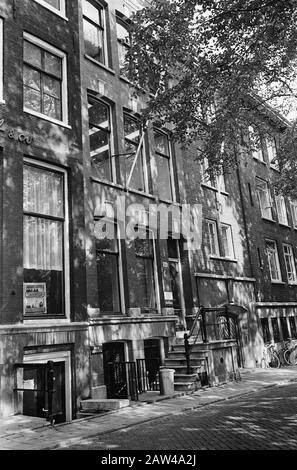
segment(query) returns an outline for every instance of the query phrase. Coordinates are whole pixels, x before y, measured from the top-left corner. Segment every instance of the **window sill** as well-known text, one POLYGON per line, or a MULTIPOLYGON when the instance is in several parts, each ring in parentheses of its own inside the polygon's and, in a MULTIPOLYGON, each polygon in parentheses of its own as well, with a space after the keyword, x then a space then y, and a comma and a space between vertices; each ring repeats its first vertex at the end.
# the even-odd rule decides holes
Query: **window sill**
POLYGON ((260 163, 266 166, 267 166, 267 163, 266 162, 259 159, 253 156, 253 158, 255 161, 260 163))
POLYGON ((275 165, 270 165, 270 169, 271 169, 279 173, 280 173, 280 169, 274 166, 275 165))
POLYGON ((98 61, 87 54, 84 54, 84 57, 101 68, 114 75, 115 75, 115 71, 104 64, 98 61))
POLYGON ((58 317, 59 316, 48 318, 41 317, 31 318, 26 318, 26 316, 23 316, 23 321, 24 325, 33 326, 42 326, 46 327, 48 325, 50 326, 58 324, 59 325, 65 324, 69 324, 70 323, 70 319, 64 316, 58 317))
POLYGON ((276 224, 275 223, 277 222, 273 219, 270 219, 262 216, 262 218, 261 216, 262 220, 276 224))
POLYGON ((6 101, 2 99, 0 99, 0 104, 6 104, 6 101))
POLYGON ((52 7, 48 4, 45 5, 42 1, 36 0, 35 1, 43 7, 55 14, 61 18, 66 21, 68 21, 68 19, 65 15, 65 14, 56 9, 52 7))
POLYGON ((297 286, 297 281, 293 282, 289 282, 288 280, 288 285, 291 286, 297 286))
POLYGON ((205 183, 201 183, 201 186, 204 188, 206 188, 221 194, 228 196, 230 195, 230 193, 224 190, 221 190, 213 186, 209 185, 205 183))
POLYGON ((68 129, 72 129, 72 127, 66 123, 65 122, 54 119, 40 113, 24 108, 24 112, 31 115, 47 121, 51 123, 55 124, 68 129))
POLYGON ((218 260, 231 262, 236 263, 237 263, 237 259, 225 257, 214 255, 209 255, 209 258, 212 259, 218 260))
POLYGON ((287 284, 283 281, 271 280, 271 284, 279 284, 284 285, 287 284))
POLYGON ((286 228, 293 228, 289 225, 284 223, 279 222, 279 225, 286 228))

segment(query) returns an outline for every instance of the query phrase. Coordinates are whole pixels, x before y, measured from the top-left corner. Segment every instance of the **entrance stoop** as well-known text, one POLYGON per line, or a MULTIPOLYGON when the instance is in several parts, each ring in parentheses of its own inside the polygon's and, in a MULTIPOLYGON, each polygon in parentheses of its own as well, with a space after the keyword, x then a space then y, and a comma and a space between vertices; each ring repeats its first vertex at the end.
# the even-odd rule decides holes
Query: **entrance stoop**
POLYGON ((127 399, 88 399, 81 401, 81 410, 84 412, 93 412, 108 411, 117 410, 122 408, 127 407, 130 405, 130 401, 127 399))

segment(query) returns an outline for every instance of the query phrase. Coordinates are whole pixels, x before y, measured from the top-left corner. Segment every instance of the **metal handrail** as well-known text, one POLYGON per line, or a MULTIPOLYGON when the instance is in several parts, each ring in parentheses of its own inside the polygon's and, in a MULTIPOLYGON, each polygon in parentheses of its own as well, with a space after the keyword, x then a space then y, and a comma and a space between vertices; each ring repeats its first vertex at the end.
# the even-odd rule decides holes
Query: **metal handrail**
POLYGON ((201 325, 200 320, 202 320, 202 332, 201 330, 203 342, 207 342, 206 334, 205 317, 205 310, 203 306, 201 306, 196 314, 196 315, 189 333, 190 334, 186 333, 184 335, 184 341, 185 353, 187 365, 187 374, 191 374, 190 360, 190 356, 191 350, 194 345, 196 342, 199 335, 201 329, 201 325), (189 343, 189 340, 193 335, 194 330, 196 326, 198 326, 198 330, 196 334, 196 338, 192 344, 189 343), (199 321, 199 326, 198 323, 198 319, 199 321))

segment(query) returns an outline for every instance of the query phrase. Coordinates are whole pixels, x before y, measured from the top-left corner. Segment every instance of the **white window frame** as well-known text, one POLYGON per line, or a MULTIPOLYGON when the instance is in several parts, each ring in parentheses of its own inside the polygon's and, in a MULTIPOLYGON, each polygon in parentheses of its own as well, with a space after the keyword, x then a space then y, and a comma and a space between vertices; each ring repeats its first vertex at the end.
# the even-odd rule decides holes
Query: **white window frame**
POLYGON ((292 245, 288 244, 283 244, 283 250, 285 262, 287 276, 288 284, 297 284, 296 269, 294 254, 292 245), (288 269, 287 259, 289 260, 289 264, 291 264, 291 266, 292 270, 290 272, 288 269), (294 279, 292 280, 289 279, 290 274, 293 274, 294 279), (288 248, 288 252, 284 251, 288 248))
POLYGON ((281 270, 280 267, 278 251, 277 244, 275 240, 267 239, 265 241, 265 249, 267 257, 270 275, 271 281, 273 283, 277 283, 282 282, 281 270), (275 256, 275 261, 278 277, 274 279, 272 277, 272 273, 270 265, 270 259, 267 248, 267 243, 271 243, 274 245, 273 252, 275 256))
MULTIPOLYGON (((230 224, 222 223, 220 224, 221 230, 222 233, 222 229, 225 228, 227 229, 226 236, 227 243, 228 247, 228 250, 230 254, 226 256, 226 255, 227 254, 223 253, 224 258, 231 259, 235 259, 234 248, 234 243, 233 238, 232 227, 230 224)), ((221 233, 221 238, 223 242, 223 237, 221 233)))
POLYGON ((64 237, 64 243, 63 247, 64 251, 64 294, 65 308, 64 317, 60 318, 58 316, 53 318, 43 318, 39 317, 35 319, 27 319, 24 315, 24 321, 32 323, 48 322, 49 323, 65 322, 65 318, 70 322, 70 271, 69 248, 69 216, 68 193, 68 175, 66 170, 56 166, 43 162, 37 161, 37 160, 25 157, 24 160, 24 164, 28 164, 43 170, 47 171, 54 171, 59 173, 63 175, 64 191, 64 237))
POLYGON ((267 136, 265 140, 266 140, 266 146, 268 158, 269 163, 271 168, 278 170, 278 163, 276 159, 277 148, 276 141, 275 137, 271 136, 267 136), (275 160, 274 162, 272 161, 275 160))
POLYGON ((286 225, 287 227, 288 223, 288 220, 286 208, 285 200, 283 196, 281 195, 276 195, 275 198, 277 213, 279 224, 286 225))
POLYGON ((62 59, 62 80, 61 85, 62 101, 61 99, 62 107, 62 119, 61 121, 30 109, 25 107, 25 103, 23 104, 23 108, 26 113, 36 116, 54 123, 68 127, 68 108, 67 75, 67 58, 66 54, 62 51, 32 35, 28 33, 24 32, 23 39, 45 50, 50 53, 54 54, 62 59))
POLYGON ((67 19, 66 16, 65 0, 60 0, 60 5, 61 5, 60 9, 58 9, 54 7, 44 0, 35 0, 35 1, 52 12, 60 16, 64 19, 67 19))
POLYGON ((250 125, 248 128, 249 133, 250 147, 253 158, 261 162, 265 163, 263 150, 261 136, 258 131, 254 127, 250 125), (254 148, 253 150, 253 145, 252 140, 254 135, 255 136, 254 138, 255 140, 259 139, 259 148, 254 148))
MULTIPOLYGON (((220 253, 218 239, 218 231, 217 222, 213 220, 207 219, 205 219, 205 223, 207 227, 206 229, 208 233, 208 236, 210 236, 209 229, 209 225, 212 225, 214 228, 214 236, 215 252, 209 252, 208 255, 211 256, 220 256, 220 253)), ((206 244, 207 250, 208 248, 206 244)))
POLYGON ((262 218, 270 220, 273 220, 272 207, 272 200, 270 190, 267 181, 264 180, 260 178, 256 177, 256 189, 259 203, 260 207, 261 213, 262 218), (266 194, 266 201, 268 204, 267 206, 263 208, 261 203, 261 199, 259 194, 259 190, 266 194), (259 188, 259 183, 266 186, 264 187, 267 189, 259 188), (266 214, 269 209, 269 215, 266 214))
MULTIPOLYGON (((102 9, 102 18, 103 26, 102 24, 103 32, 103 44, 104 58, 104 62, 100 62, 100 61, 95 59, 86 53, 85 54, 86 57, 98 64, 104 67, 109 67, 108 41, 107 34, 107 8, 105 3, 101 2, 99 1, 101 0, 86 0, 90 2, 95 8, 99 9, 97 10, 102 9)), ((96 23, 82 12, 83 18, 85 20, 97 27, 98 27, 97 23, 96 23)), ((84 39, 84 30, 83 32, 83 41, 84 39)), ((82 7, 83 9, 83 4, 82 7)))
POLYGON ((291 212, 293 225, 294 228, 297 228, 297 200, 291 200, 290 203, 291 212))
POLYGON ((211 180, 207 172, 206 171, 209 167, 209 163, 207 158, 206 157, 200 162, 201 168, 201 183, 204 185, 217 190, 220 191, 225 192, 225 181, 224 174, 223 172, 218 175, 215 175, 213 180, 211 180))
POLYGON ((4 50, 3 31, 3 22, 4 24, 3 18, 0 17, 0 102, 4 103, 3 96, 3 90, 4 72, 4 50))

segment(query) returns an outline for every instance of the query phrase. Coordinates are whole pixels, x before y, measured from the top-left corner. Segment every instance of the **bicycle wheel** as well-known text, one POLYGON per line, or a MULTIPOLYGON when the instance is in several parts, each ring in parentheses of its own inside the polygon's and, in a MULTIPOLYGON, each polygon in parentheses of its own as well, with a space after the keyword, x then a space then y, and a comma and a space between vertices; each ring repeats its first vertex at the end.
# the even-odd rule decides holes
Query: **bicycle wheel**
POLYGON ((277 355, 273 353, 272 352, 270 359, 268 363, 270 368, 279 368, 280 366, 280 361, 277 355))
POLYGON ((297 350, 295 350, 291 352, 290 355, 290 361, 291 365, 293 365, 297 364, 297 350))
POLYGON ((286 349, 288 350, 285 350, 283 357, 284 355, 284 358, 285 364, 290 365, 292 365, 290 361, 291 349, 286 349))

